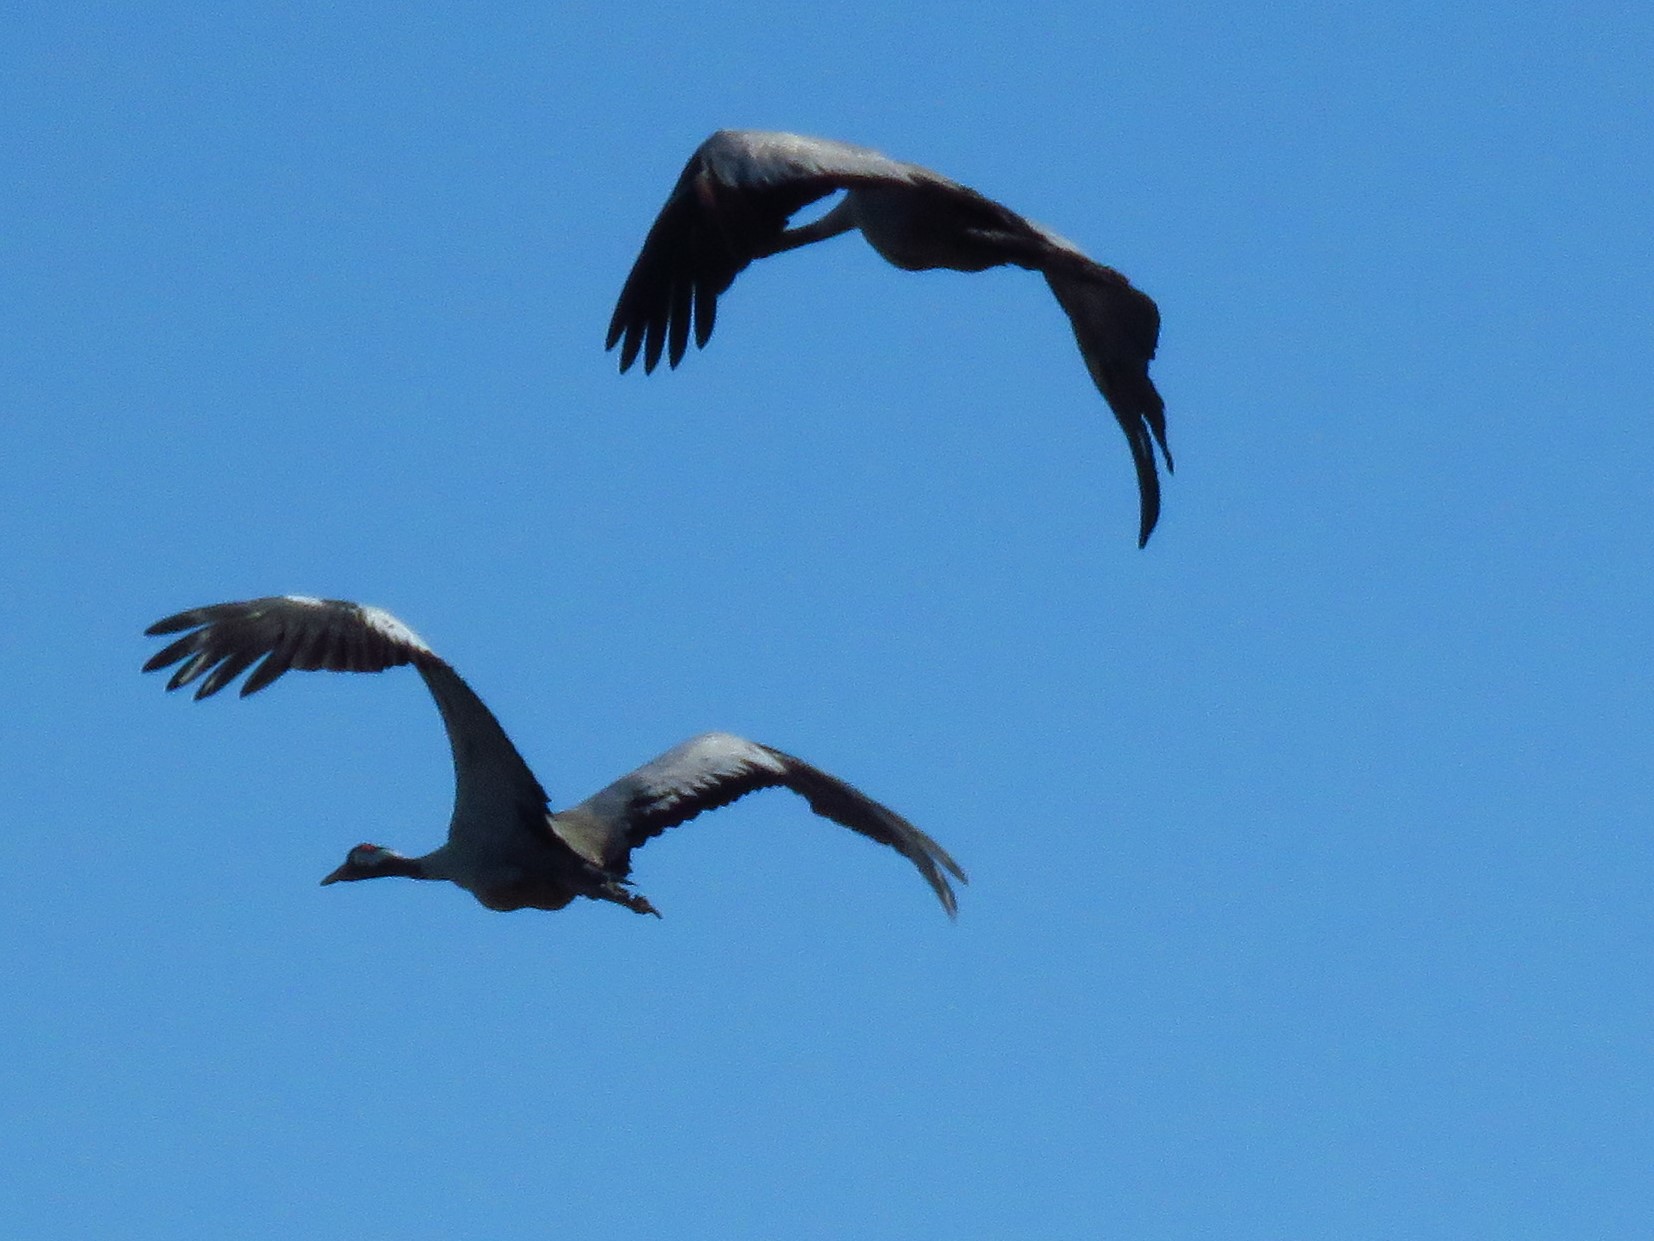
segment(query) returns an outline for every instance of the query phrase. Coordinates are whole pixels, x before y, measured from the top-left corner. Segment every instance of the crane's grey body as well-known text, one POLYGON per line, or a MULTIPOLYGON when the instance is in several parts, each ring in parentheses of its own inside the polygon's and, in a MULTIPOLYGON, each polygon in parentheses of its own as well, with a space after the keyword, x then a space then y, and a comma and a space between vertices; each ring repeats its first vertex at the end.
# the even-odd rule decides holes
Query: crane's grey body
POLYGON ((407 857, 377 845, 359 844, 323 883, 393 876, 454 882, 490 909, 560 909, 579 896, 619 903, 639 913, 657 913, 647 900, 629 890, 630 852, 656 834, 762 787, 787 787, 803 795, 817 813, 902 853, 918 868, 951 916, 957 905, 945 872, 963 881, 965 875, 938 844, 898 815, 838 779, 778 750, 721 732, 687 740, 567 811, 552 812, 544 791, 492 713, 459 675, 413 632, 387 612, 344 601, 280 596, 193 609, 156 622, 149 634, 184 634, 145 663, 145 672, 178 664, 167 689, 200 682, 196 698, 210 697, 262 658, 243 684, 242 696, 258 691, 289 670, 374 671, 411 662, 423 678, 440 711, 450 743, 455 772, 455 802, 445 843, 421 857, 407 857))
POLYGON ((883 258, 902 270, 950 269, 971 272, 1007 264, 1040 271, 1069 318, 1087 370, 1122 427, 1130 445, 1140 490, 1140 546, 1158 521, 1160 498, 1155 446, 1170 472, 1163 403, 1147 372, 1158 345, 1159 309, 1118 271, 1097 263, 1067 240, 977 192, 924 167, 893 160, 867 148, 794 134, 723 130, 712 135, 692 156, 656 220, 618 298, 607 336, 607 348, 621 347, 620 370, 628 370, 641 354, 646 374, 664 357, 676 368, 686 351, 692 325, 697 346, 706 346, 715 324, 718 299, 750 262, 857 229, 883 258), (845 197, 821 218, 796 228, 786 227, 795 211, 838 190, 845 197))

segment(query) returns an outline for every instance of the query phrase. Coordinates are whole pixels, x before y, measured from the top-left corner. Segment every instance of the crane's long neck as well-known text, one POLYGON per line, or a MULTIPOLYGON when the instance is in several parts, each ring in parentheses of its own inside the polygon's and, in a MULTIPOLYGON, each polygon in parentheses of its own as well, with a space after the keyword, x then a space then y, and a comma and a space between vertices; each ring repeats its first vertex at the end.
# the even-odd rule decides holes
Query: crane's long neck
POLYGON ((437 877, 427 872, 424 858, 409 857, 386 850, 376 859, 371 872, 361 877, 374 878, 395 876, 416 879, 429 879, 437 877))
POLYGON ((320 881, 323 886, 341 882, 351 882, 390 876, 424 879, 440 877, 426 866, 427 858, 410 858, 376 845, 364 844, 353 848, 342 865, 320 881))

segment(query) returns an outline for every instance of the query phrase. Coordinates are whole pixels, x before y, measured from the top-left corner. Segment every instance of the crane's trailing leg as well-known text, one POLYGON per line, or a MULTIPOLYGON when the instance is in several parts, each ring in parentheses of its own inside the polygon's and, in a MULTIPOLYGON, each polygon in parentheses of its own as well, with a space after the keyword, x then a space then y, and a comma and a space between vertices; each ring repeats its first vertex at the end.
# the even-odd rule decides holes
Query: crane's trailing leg
POLYGON ((612 882, 605 884, 600 894, 603 898, 625 906, 636 913, 661 917, 659 911, 643 896, 627 891, 618 884, 612 882))
POLYGON ((839 203, 814 221, 797 227, 785 229, 774 241, 766 245, 760 245, 757 257, 767 257, 848 232, 858 227, 859 223, 851 196, 847 194, 839 203))

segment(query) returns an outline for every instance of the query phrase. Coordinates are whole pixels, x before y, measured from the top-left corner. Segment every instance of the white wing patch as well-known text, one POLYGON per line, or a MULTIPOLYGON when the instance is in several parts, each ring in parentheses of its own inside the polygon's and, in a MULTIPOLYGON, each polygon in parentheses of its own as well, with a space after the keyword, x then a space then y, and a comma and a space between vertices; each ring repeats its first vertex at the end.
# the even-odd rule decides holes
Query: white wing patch
POLYGON ((386 638, 395 643, 433 654, 432 648, 416 633, 389 612, 376 607, 357 604, 363 623, 383 634, 386 638))

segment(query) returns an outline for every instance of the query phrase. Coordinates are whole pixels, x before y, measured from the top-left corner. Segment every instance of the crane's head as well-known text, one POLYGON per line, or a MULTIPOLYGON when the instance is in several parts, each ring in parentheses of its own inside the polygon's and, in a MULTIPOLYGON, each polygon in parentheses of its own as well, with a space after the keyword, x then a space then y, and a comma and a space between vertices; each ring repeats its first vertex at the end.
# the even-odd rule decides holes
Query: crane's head
POLYGON ((323 886, 343 881, 355 881, 392 875, 417 878, 422 877, 418 862, 388 849, 371 843, 362 843, 351 849, 342 865, 321 880, 323 886))

